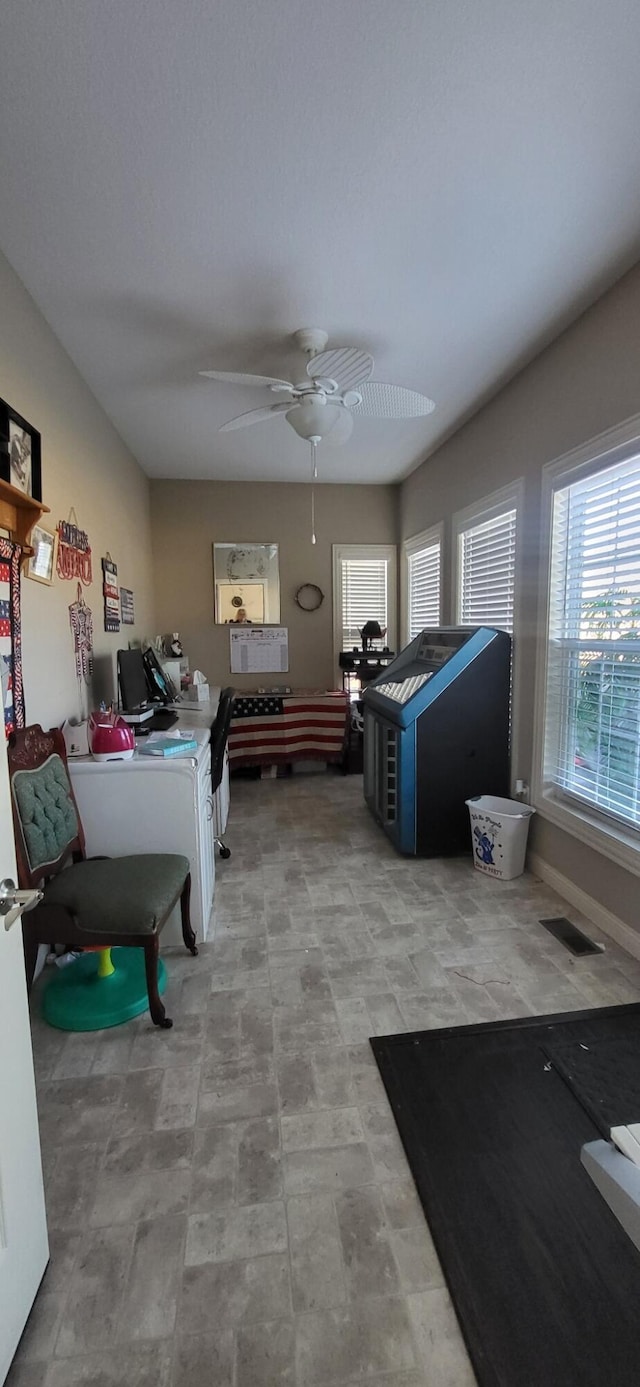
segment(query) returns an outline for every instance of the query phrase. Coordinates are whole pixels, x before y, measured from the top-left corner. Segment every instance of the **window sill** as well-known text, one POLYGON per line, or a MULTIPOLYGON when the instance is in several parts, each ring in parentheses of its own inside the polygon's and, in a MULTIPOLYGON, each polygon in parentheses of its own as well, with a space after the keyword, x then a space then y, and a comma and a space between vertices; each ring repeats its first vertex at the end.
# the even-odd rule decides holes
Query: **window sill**
POLYGON ((542 816, 610 860, 636 875, 640 876, 640 835, 613 820, 609 822, 590 812, 588 806, 570 805, 550 790, 537 790, 532 797, 533 805, 542 816))

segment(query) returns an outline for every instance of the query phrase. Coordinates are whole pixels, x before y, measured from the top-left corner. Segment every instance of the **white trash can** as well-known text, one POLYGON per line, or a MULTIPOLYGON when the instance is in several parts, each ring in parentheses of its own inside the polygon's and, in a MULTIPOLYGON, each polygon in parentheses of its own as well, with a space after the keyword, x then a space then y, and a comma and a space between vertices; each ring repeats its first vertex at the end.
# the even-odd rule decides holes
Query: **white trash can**
POLYGON ((465 801, 469 809, 471 824, 473 860, 476 869, 498 880, 510 880, 523 873, 530 817, 536 812, 532 807, 515 800, 491 796, 480 796, 465 801))

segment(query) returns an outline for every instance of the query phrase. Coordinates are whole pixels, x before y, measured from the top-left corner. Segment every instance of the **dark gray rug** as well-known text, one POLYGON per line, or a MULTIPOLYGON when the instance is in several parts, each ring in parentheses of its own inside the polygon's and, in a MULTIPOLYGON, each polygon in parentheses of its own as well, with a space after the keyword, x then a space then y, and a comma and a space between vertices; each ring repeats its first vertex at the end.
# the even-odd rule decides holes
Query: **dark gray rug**
POLYGON ((640 1004, 584 1012, 378 1038, 371 1042, 481 1387, 637 1387, 640 1382, 640 1257, 580 1164, 581 1145, 600 1136, 598 1127, 547 1056, 552 1045, 605 1047, 611 1056, 636 1045, 640 1034, 640 1004))

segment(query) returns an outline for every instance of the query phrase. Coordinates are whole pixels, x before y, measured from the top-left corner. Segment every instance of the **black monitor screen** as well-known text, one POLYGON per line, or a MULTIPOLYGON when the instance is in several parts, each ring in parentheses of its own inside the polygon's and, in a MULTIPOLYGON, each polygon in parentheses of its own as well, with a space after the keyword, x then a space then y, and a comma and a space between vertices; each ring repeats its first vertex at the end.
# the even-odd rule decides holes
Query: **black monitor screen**
POLYGON ((148 687, 150 691, 150 696, 155 700, 159 699, 165 703, 175 701, 178 693, 172 681, 162 668, 153 649, 149 647, 143 652, 143 662, 146 673, 148 687))
POLYGON ((118 650, 117 655, 118 674, 123 710, 127 712, 132 712, 149 700, 148 686, 142 652, 140 649, 118 650))

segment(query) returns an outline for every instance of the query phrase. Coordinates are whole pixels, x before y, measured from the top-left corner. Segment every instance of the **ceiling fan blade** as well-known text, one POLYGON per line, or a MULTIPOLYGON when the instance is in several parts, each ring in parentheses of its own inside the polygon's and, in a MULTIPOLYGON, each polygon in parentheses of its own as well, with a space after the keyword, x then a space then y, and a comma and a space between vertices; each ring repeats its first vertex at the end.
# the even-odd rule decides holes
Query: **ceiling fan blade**
POLYGON ((358 387, 358 393, 362 396, 361 403, 352 406, 354 413, 371 417, 392 419, 415 418, 430 414, 435 408, 434 402, 427 397, 418 392, 387 383, 368 381, 358 387))
POLYGON ((211 370, 198 372, 200 376, 233 384, 257 387, 271 386, 293 391, 292 384, 281 379, 247 373, 211 370))
POLYGON ((312 358, 307 365, 307 374, 313 379, 322 376, 336 380, 341 390, 357 387, 359 383, 368 380, 372 373, 374 366, 374 359, 369 353, 353 347, 346 347, 322 352, 312 358))
POLYGON ((267 420, 278 415, 286 412, 292 408, 292 401, 282 402, 270 406, 266 406, 249 411, 228 421, 219 428, 218 432, 230 431, 267 420))

